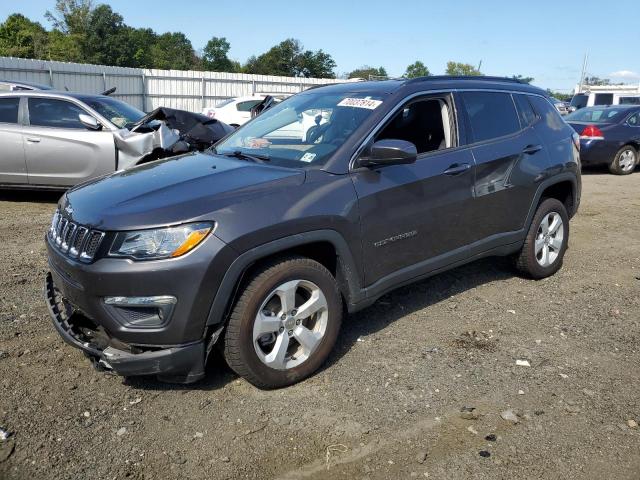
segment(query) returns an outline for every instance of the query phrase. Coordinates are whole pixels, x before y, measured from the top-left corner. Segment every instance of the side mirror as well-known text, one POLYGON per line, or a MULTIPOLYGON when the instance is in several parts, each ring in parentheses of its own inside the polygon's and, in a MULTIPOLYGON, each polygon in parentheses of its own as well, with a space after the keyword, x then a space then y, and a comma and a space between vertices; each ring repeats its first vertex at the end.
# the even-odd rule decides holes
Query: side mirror
POLYGON ((370 147, 368 153, 358 159, 358 166, 369 167, 404 164, 410 164, 415 162, 417 158, 417 151, 416 146, 412 143, 404 140, 390 139, 384 139, 376 142, 370 147))
POLYGON ((78 119, 79 117, 79 120, 87 129, 92 130, 100 130, 102 129, 102 125, 92 116, 85 114, 79 114, 78 119))

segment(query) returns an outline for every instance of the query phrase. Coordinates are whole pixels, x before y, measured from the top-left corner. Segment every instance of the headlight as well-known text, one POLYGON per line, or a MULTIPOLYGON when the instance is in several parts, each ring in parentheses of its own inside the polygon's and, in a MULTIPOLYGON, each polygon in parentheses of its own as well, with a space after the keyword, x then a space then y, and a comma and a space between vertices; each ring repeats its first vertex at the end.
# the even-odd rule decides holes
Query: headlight
POLYGON ((121 232, 117 234, 108 255, 114 257, 128 257, 141 260, 170 258, 180 256, 185 254, 193 249, 204 240, 214 227, 213 223, 194 223, 174 227, 126 232, 121 232))

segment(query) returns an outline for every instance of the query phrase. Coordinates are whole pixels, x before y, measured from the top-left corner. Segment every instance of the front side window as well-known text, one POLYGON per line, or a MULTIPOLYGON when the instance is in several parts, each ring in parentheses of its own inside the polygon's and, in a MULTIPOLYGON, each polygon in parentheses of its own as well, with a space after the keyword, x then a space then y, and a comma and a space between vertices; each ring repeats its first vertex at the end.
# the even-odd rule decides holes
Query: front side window
POLYGON ((18 123, 18 118, 19 106, 20 98, 0 98, 0 123, 10 123, 14 124, 18 123))
POLYGON ((381 108, 383 97, 359 92, 337 93, 326 93, 312 90, 292 97, 267 110, 216 145, 212 152, 223 155, 251 157, 277 165, 298 168, 314 167, 324 165, 331 156, 376 109, 381 108))
POLYGON ((506 93, 477 91, 478 92, 463 92, 462 94, 471 125, 474 141, 479 142, 497 138, 514 133, 520 130, 520 124, 513 100, 510 94, 506 93))
POLYGON ((251 111, 252 108, 261 102, 261 100, 253 100, 249 101, 239 102, 236 106, 237 110, 243 112, 247 112, 251 111))
POLYGON ((58 128, 77 129, 86 129, 79 119, 79 115, 88 113, 86 111, 72 103, 64 100, 34 97, 28 99, 29 115, 29 123, 34 126, 54 127, 58 128))
POLYGON ((444 98, 430 98, 413 101, 404 106, 376 136, 375 141, 386 139, 395 139, 408 141, 414 144, 419 155, 430 152, 450 148, 452 144, 452 131, 448 104, 444 98))

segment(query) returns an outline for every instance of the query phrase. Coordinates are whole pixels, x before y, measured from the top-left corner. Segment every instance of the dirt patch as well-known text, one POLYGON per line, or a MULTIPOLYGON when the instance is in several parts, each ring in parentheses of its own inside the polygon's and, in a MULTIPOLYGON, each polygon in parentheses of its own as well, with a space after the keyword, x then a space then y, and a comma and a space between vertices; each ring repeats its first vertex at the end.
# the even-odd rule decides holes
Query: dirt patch
POLYGON ((640 472, 640 386, 640 208, 640 174, 622 178, 600 173, 585 175, 581 211, 571 224, 570 246, 563 269, 553 278, 535 282, 517 277, 504 259, 486 259, 390 293, 371 307, 346 319, 334 353, 323 370, 303 383, 278 391, 260 391, 233 375, 217 357, 210 362, 207 379, 191 387, 169 386, 148 378, 128 380, 95 372, 82 354, 63 343, 49 323, 40 288, 47 268, 43 238, 55 206, 56 196, 30 193, 4 194, 0 197, 0 292, 0 427, 12 435, 0 443, 0 479, 132 478, 291 479, 418 478, 595 478, 638 479, 640 472))

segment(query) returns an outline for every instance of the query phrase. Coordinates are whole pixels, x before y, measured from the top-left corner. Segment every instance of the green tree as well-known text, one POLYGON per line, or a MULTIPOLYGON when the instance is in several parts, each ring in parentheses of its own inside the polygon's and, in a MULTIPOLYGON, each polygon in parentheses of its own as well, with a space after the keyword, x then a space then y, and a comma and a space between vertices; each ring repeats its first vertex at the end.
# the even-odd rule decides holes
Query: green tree
POLYGON ((128 32, 121 15, 113 11, 110 6, 101 4, 91 11, 85 33, 81 38, 81 48, 85 60, 89 63, 96 64, 126 66, 133 66, 134 47, 128 41, 128 32))
POLYGON ((373 77, 388 77, 387 70, 383 67, 376 68, 366 65, 354 70, 348 74, 348 79, 357 78, 361 78, 367 80, 373 77))
POLYGON ((48 41, 46 58, 50 60, 54 60, 70 62, 80 62, 84 61, 83 53, 80 48, 80 44, 75 36, 63 33, 59 30, 55 29, 48 33, 48 41))
POLYGON ((47 10, 45 16, 52 24, 54 28, 66 34, 79 35, 84 35, 87 30, 93 8, 93 4, 92 0, 56 0, 55 7, 53 12, 47 10))
POLYGON ((417 61, 407 67, 404 77, 409 78, 414 78, 418 77, 429 76, 430 72, 423 62, 417 61))
POLYGON ((569 101, 573 98, 573 94, 569 94, 555 91, 550 90, 552 89, 547 89, 547 93, 552 97, 556 98, 562 101, 569 101))
POLYGON ((235 72, 239 71, 240 67, 239 63, 228 58, 228 53, 230 49, 230 43, 223 37, 212 37, 207 43, 203 50, 202 65, 205 70, 225 72, 235 72))
POLYGON ((247 73, 303 77, 335 78, 334 70, 336 64, 330 55, 320 50, 314 52, 309 50, 305 51, 299 41, 295 39, 287 39, 272 48, 258 57, 253 56, 248 59, 243 69, 247 73))
POLYGON ((151 57, 154 68, 163 69, 168 69, 187 70, 198 67, 198 61, 191 43, 183 33, 179 32, 168 32, 157 36, 156 42, 151 46, 151 57))
POLYGON ((446 74, 454 76, 479 76, 483 74, 473 66, 474 65, 450 61, 447 63, 446 74))
POLYGON ((151 28, 134 28, 127 26, 122 34, 124 41, 130 45, 131 57, 125 66, 144 68, 153 68, 153 59, 151 51, 151 47, 155 44, 157 37, 156 33, 151 28))
POLYGON ((47 33, 43 26, 39 23, 33 22, 21 14, 11 14, 0 26, 0 55, 27 58, 46 58, 48 39, 47 33))
POLYGON ((533 77, 525 77, 521 75, 512 75, 512 77, 511 78, 519 81, 522 83, 530 84, 531 83, 535 80, 534 79, 533 77))
POLYGON ((611 83, 610 79, 602 78, 595 76, 586 76, 584 82, 585 85, 598 86, 606 86, 611 84, 611 83))

